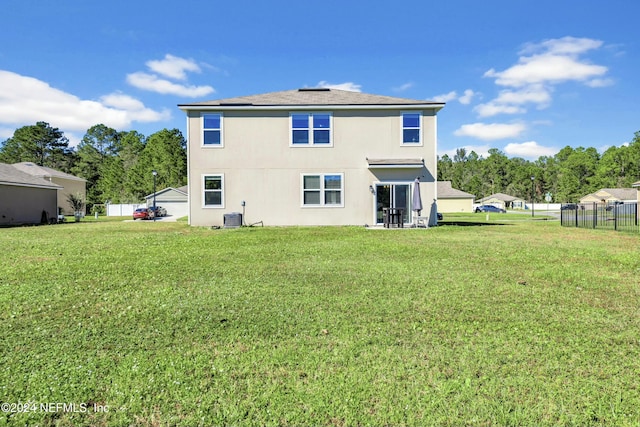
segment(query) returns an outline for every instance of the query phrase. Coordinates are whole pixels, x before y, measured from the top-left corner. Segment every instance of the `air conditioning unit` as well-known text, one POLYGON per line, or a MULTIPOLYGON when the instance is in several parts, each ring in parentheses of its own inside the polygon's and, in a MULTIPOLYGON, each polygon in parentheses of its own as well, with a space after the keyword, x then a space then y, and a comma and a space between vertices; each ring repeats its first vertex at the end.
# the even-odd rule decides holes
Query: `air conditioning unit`
POLYGON ((231 212, 233 213, 224 214, 224 228, 238 228, 242 226, 242 214, 238 212, 231 212))

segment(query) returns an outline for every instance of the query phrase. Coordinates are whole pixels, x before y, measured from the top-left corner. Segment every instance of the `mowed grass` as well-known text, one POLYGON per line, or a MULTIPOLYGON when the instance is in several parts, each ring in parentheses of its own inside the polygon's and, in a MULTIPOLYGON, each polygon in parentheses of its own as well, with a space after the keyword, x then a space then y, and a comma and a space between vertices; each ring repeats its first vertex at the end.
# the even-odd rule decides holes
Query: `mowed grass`
POLYGON ((640 244, 639 235, 559 227, 558 222, 534 221, 482 226, 443 226, 431 229, 375 230, 355 227, 206 229, 190 227, 183 223, 106 223, 97 222, 0 230, 0 298, 0 400, 4 403, 34 403, 39 408, 28 413, 0 412, 0 425, 184 426, 235 425, 453 425, 639 425, 640 421, 640 244), (76 404, 76 411, 42 411, 42 403, 76 404))

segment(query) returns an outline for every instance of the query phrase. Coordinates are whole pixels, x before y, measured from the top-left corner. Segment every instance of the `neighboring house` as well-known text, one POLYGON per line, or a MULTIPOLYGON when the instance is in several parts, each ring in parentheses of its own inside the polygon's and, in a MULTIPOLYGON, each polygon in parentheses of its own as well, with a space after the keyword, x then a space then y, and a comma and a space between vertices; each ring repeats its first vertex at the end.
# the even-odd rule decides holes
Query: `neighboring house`
POLYGON ((496 193, 479 200, 479 205, 492 205, 505 210, 510 209, 525 209, 526 204, 525 201, 519 198, 502 193, 496 193))
MULTIPOLYGON (((156 206, 161 206, 165 208, 168 216, 172 216, 177 218, 187 216, 188 214, 188 186, 185 186, 177 188, 168 187, 155 193, 155 200, 156 206)), ((154 200, 154 194, 151 194, 145 197, 147 206, 149 207, 153 206, 154 200)))
POLYGON ((467 212, 473 212, 473 205, 475 196, 466 192, 452 188, 452 185, 451 181, 439 181, 437 184, 438 211, 442 213, 467 212))
POLYGON ((596 191, 596 192, 585 196, 580 199, 580 203, 601 203, 626 202, 636 202, 638 199, 637 189, 633 188, 606 188, 596 191))
POLYGON ((86 180, 48 167, 39 166, 31 162, 23 162, 11 165, 23 172, 33 176, 38 177, 63 187, 61 191, 58 190, 57 205, 61 210, 62 214, 67 215, 74 215, 74 210, 68 202, 68 198, 71 194, 80 196, 82 200, 86 200, 86 180))
POLYGON ((382 96, 332 89, 300 89, 258 95, 179 105, 188 116, 188 140, 189 224, 199 226, 224 225, 225 214, 244 211, 246 224, 262 221, 267 225, 349 225, 382 224, 385 207, 403 209, 403 221, 410 224, 416 216, 412 209, 413 181, 419 176, 423 208, 421 214, 432 226, 437 223, 436 156, 436 115, 445 103, 382 96))
POLYGON ((0 225, 39 224, 57 220, 57 193, 62 187, 46 180, 23 172, 12 165, 0 163, 0 225))

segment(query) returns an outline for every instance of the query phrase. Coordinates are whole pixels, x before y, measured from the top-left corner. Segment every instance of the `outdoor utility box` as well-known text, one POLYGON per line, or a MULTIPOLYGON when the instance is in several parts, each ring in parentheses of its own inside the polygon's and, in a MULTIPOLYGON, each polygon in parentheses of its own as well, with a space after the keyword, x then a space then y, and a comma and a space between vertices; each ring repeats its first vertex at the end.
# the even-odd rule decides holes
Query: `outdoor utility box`
POLYGON ((237 212, 231 212, 233 213, 224 214, 224 228, 238 228, 242 226, 242 214, 237 212))

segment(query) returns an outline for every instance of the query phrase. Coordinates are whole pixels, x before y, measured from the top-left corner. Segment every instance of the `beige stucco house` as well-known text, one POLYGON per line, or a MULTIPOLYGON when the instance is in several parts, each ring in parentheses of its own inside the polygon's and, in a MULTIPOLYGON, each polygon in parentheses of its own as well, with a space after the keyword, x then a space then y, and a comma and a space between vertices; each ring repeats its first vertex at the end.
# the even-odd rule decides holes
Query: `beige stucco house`
POLYGON ((636 188, 604 188, 581 198, 579 203, 605 203, 638 201, 636 188))
POLYGON ((451 181, 439 181, 437 184, 437 192, 438 208, 439 212, 444 213, 467 212, 473 212, 473 205, 475 196, 469 193, 453 188, 451 181))
POLYGON ((57 220, 57 192, 62 189, 59 185, 21 171, 12 165, 0 163, 0 226, 46 223, 57 220))
POLYGON ((307 88, 265 94, 178 105, 187 114, 189 223, 198 226, 219 226, 224 224, 225 215, 244 211, 243 223, 249 224, 261 221, 266 225, 349 225, 382 224, 384 208, 403 209, 403 222, 411 223, 416 215, 412 203, 413 181, 419 176, 423 208, 421 214, 432 226, 437 223, 436 152, 437 112, 444 107, 442 103, 374 95, 333 89, 312 89, 307 88))
POLYGON ((57 199, 57 205, 61 210, 62 214, 67 215, 73 215, 74 211, 68 201, 69 194, 78 195, 84 200, 86 200, 86 180, 48 167, 39 166, 31 162, 14 163, 12 166, 21 171, 28 174, 45 180, 58 185, 63 188, 58 192, 57 199))

